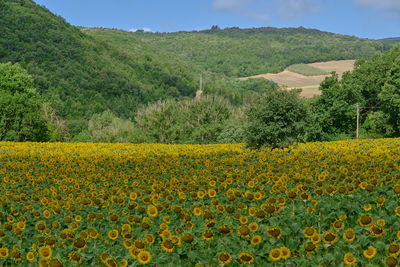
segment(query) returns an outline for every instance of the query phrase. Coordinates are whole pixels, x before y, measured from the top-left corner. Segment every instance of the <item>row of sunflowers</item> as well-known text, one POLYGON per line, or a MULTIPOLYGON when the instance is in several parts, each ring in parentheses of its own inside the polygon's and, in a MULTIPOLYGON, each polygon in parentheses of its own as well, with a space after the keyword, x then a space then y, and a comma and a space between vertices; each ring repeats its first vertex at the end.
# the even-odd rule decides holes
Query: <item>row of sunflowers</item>
POLYGON ((284 149, 254 151, 244 148, 244 144, 226 145, 94 144, 88 143, 24 143, 0 142, 0 265, 7 266, 159 266, 398 266, 400 251, 400 139, 380 139, 300 144, 284 149))

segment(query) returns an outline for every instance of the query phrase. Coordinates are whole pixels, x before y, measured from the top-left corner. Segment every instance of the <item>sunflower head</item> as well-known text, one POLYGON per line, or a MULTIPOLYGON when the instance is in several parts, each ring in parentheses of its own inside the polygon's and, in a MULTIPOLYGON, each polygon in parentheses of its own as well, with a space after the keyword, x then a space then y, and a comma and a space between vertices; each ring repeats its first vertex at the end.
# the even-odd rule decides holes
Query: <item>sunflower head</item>
POLYGON ((281 256, 282 259, 286 259, 290 257, 291 253, 291 252, 289 248, 284 246, 285 247, 282 247, 280 248, 281 256))
POLYGON ((273 261, 278 261, 280 260, 282 256, 281 254, 281 250, 276 248, 274 249, 272 249, 269 254, 269 258, 273 261))
POLYGON ((271 238, 280 239, 282 232, 281 228, 277 227, 273 227, 271 228, 267 228, 266 233, 267 231, 268 236, 271 238))
POLYGON ((218 255, 218 263, 221 264, 228 264, 232 261, 232 257, 229 253, 225 252, 223 252, 218 255))
POLYGON ((362 214, 360 218, 359 219, 359 223, 361 227, 368 227, 372 225, 373 223, 373 219, 370 215, 366 214, 362 214))
POLYGON ((307 253, 308 254, 313 254, 318 248, 317 244, 314 244, 313 242, 309 242, 305 244, 304 249, 307 253))
POLYGON ((347 265, 351 265, 355 264, 357 260, 352 253, 346 253, 344 256, 344 261, 347 265))
POLYGON ((355 233, 353 229, 351 228, 347 229, 343 234, 343 239, 349 242, 351 242, 355 240, 355 233))
POLYGON ((368 259, 372 259, 376 254, 376 249, 372 246, 370 246, 365 250, 363 252, 364 257, 366 257, 368 259))
POLYGON ((255 246, 261 243, 262 239, 260 235, 256 235, 252 237, 251 239, 251 243, 254 247, 255 246))
POLYGON ((139 252, 137 256, 137 260, 142 264, 146 264, 150 262, 151 260, 151 256, 150 252, 146 251, 147 250, 143 250, 139 252))
POLYGON ((337 242, 338 238, 336 233, 329 231, 325 232, 325 233, 323 237, 323 241, 325 244, 329 244, 331 245, 337 242))
POLYGON ((384 235, 385 232, 383 228, 379 226, 374 224, 374 225, 371 226, 370 229, 371 234, 376 237, 380 237, 384 235))
POLYGON ((251 254, 246 252, 242 252, 239 256, 240 257, 238 257, 241 263, 244 264, 250 264, 254 262, 254 258, 251 254))
POLYGON ((46 259, 50 259, 52 255, 52 250, 50 246, 44 246, 39 248, 39 254, 41 258, 46 259))

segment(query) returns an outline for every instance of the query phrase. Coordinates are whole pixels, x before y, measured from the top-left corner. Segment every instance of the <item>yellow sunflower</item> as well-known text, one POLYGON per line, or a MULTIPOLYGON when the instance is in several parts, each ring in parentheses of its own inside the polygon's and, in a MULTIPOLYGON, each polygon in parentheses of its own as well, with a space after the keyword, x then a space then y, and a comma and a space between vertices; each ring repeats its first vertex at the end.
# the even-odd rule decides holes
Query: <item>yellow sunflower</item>
POLYGON ((388 257, 385 261, 386 265, 389 267, 396 267, 397 265, 397 259, 394 257, 388 257))
POLYGON ((336 233, 329 231, 325 232, 325 233, 323 237, 323 241, 325 244, 329 244, 331 245, 337 242, 338 238, 336 233))
POLYGON ((313 254, 317 249, 318 251, 318 248, 317 244, 316 244, 312 242, 309 242, 305 244, 304 249, 307 253, 308 254, 313 254))
POLYGON ((344 224, 343 221, 339 220, 336 220, 332 225, 335 230, 338 231, 342 229, 343 229, 344 224))
POLYGON ((33 252, 31 251, 29 251, 26 255, 26 259, 29 261, 33 261, 35 258, 35 256, 33 252))
POLYGON ((182 236, 182 240, 187 243, 192 243, 194 241, 194 237, 189 233, 183 233, 182 236))
POLYGON ((267 231, 268 236, 271 238, 280 239, 282 232, 281 228, 277 227, 273 227, 271 228, 267 228, 266 233, 267 231))
MULTIPOLYGON (((228 225, 222 225, 218 227, 218 232, 223 235, 226 236, 227 236, 233 233, 233 229, 228 225)), ((250 229, 251 231, 251 228, 250 229)))
POLYGON ((250 231, 248 227, 244 225, 240 225, 237 229, 237 231, 238 235, 242 238, 249 238, 250 236, 250 231))
POLYGON ((218 255, 218 263, 221 264, 228 264, 232 261, 232 257, 229 253, 225 252, 223 252, 218 255))
POLYGON ((305 237, 307 238, 311 238, 316 232, 315 228, 311 226, 312 227, 307 227, 303 230, 304 234, 305 237))
POLYGON ((400 247, 397 243, 393 242, 387 247, 387 249, 389 253, 390 254, 395 257, 397 257, 400 253, 400 247))
POLYGON ((210 230, 205 230, 202 234, 202 238, 207 241, 210 241, 214 239, 214 236, 212 231, 210 230))
POLYGON ((148 205, 147 208, 147 213, 149 217, 156 218, 158 216, 158 212, 157 208, 153 205, 148 205))
POLYGON ((261 243, 262 239, 260 235, 256 235, 252 237, 251 239, 251 243, 254 247, 255 246, 261 243))
POLYGON ((365 205, 363 207, 364 211, 370 211, 372 209, 372 205, 370 204, 365 205))
POLYGON ((395 209, 395 214, 400 217, 400 206, 397 206, 395 209))
POLYGON ((344 256, 344 262, 348 265, 353 265, 355 264, 357 260, 352 253, 346 253, 344 256))
POLYGON ((167 240, 163 240, 161 244, 162 249, 167 252, 172 253, 174 251, 175 247, 175 245, 173 241, 172 240, 166 239, 167 240))
POLYGON ((139 252, 137 256, 137 260, 142 264, 146 264, 150 262, 151 260, 151 256, 150 252, 146 251, 147 250, 143 250, 139 252))
POLYGON ((242 252, 239 256, 240 257, 238 257, 241 263, 244 264, 250 264, 254 262, 254 257, 250 254, 246 252, 242 252))
POLYGON ((359 219, 359 223, 361 227, 368 227, 372 225, 373 223, 373 219, 370 215, 366 214, 362 214, 360 218, 359 219))
POLYGON ((368 259, 372 259, 376 254, 376 249, 372 246, 370 246, 365 250, 363 252, 364 257, 366 257, 368 259))
POLYGON ((384 235, 385 232, 383 228, 379 226, 374 224, 374 225, 371 226, 370 229, 371 234, 376 237, 380 237, 384 235))
POLYGON ((353 229, 351 228, 347 229, 343 234, 343 239, 349 242, 351 242, 355 240, 355 233, 353 229))
POLYGON ((281 256, 282 259, 286 259, 290 257, 291 253, 290 249, 287 247, 284 246, 280 248, 281 256))
POLYGON ((108 236, 111 240, 115 240, 117 239, 119 234, 118 231, 119 230, 114 229, 108 232, 108 236))
POLYGON ((321 237, 318 233, 314 233, 313 237, 312 235, 310 239, 311 241, 312 242, 316 244, 320 242, 321 241, 321 237))
POLYGON ((253 222, 249 224, 249 228, 251 232, 256 232, 258 230, 259 226, 257 223, 258 222, 253 222))
POLYGON ((80 237, 80 238, 74 240, 74 242, 72 244, 75 248, 80 249, 84 249, 88 246, 86 244, 86 240, 80 237))
POLYGON ((39 248, 39 254, 41 258, 46 259, 50 259, 52 255, 52 250, 50 246, 44 246, 39 248))
POLYGON ((272 249, 269 254, 269 258, 273 261, 279 261, 281 258, 282 257, 281 250, 277 248, 273 249, 272 249))

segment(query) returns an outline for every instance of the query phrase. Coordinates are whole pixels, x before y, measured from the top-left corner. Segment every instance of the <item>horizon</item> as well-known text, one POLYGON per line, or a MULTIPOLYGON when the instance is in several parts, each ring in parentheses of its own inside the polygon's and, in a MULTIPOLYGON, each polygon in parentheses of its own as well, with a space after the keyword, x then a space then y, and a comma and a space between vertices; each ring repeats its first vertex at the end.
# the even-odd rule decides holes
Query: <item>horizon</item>
POLYGON ((104 28, 131 31, 143 30, 148 32, 169 33, 184 31, 198 31, 210 29, 214 24, 222 29, 236 27, 246 29, 267 27, 278 28, 296 28, 301 27, 339 34, 354 36, 371 39, 379 39, 400 37, 400 1, 394 0, 383 0, 378 3, 371 0, 338 0, 334 2, 330 0, 326 1, 318 0, 290 0, 283 2, 275 0, 266 1, 256 0, 211 0, 187 2, 180 0, 165 2, 154 0, 149 2, 131 1, 120 1, 113 3, 102 0, 98 1, 90 0, 83 2, 73 0, 66 2, 59 0, 33 0, 38 4, 45 7, 53 13, 62 17, 72 25, 87 28, 104 28))

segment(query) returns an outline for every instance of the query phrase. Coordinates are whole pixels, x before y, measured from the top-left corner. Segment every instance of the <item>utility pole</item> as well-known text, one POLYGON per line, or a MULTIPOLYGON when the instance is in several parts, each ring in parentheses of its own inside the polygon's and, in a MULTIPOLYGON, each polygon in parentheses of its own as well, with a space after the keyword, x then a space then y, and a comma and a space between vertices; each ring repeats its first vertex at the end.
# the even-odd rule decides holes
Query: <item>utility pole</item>
POLYGON ((356 104, 357 112, 357 128, 356 137, 358 140, 359 136, 359 110, 360 108, 358 103, 356 104))

